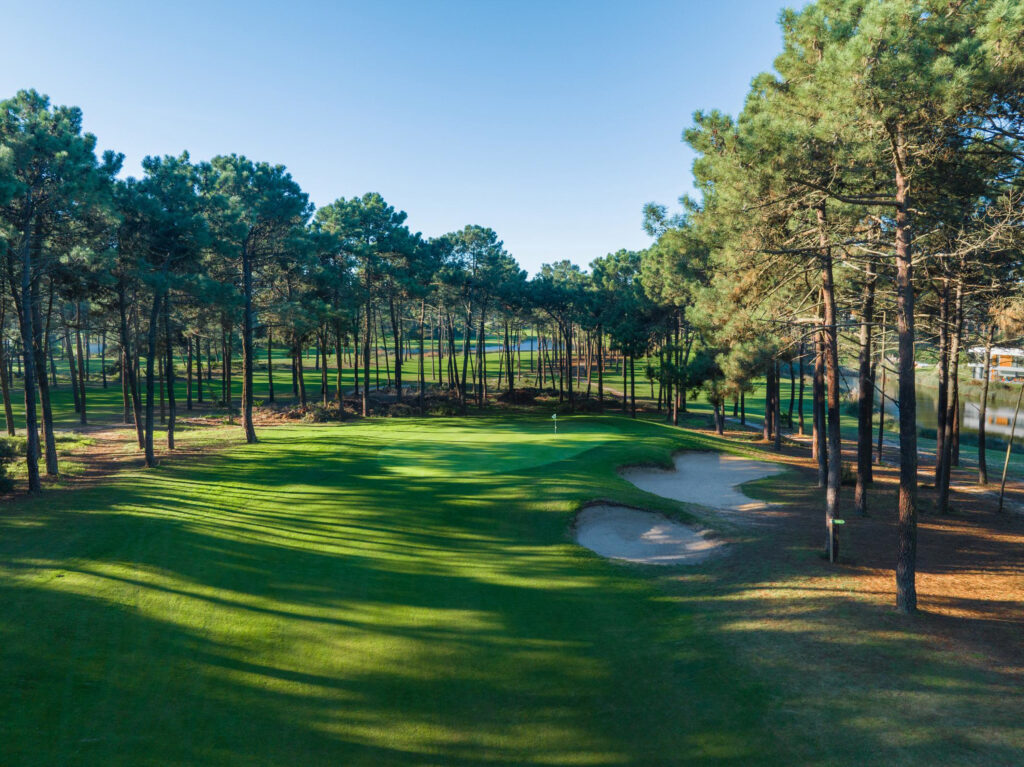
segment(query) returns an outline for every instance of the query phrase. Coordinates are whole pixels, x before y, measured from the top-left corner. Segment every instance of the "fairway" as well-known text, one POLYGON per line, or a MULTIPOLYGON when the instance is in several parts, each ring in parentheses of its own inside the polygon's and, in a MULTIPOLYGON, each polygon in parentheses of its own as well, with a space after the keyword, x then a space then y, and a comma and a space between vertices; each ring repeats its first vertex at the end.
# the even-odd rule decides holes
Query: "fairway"
POLYGON ((481 418, 458 427, 446 421, 370 421, 355 426, 285 427, 263 431, 260 442, 194 461, 120 474, 101 486, 24 501, 0 518, 0 732, 5 764, 147 765, 228 764, 462 765, 671 764, 690 759, 717 764, 766 763, 781 752, 762 722, 766 694, 734 667, 729 654, 637 570, 606 562, 573 544, 567 533, 571 510, 595 496, 635 502, 641 495, 614 473, 621 462, 664 459, 687 438, 660 428, 615 418, 574 420, 555 437, 550 422, 481 418), (501 461, 501 472, 485 472, 486 461, 501 461), (473 473, 451 471, 462 460, 473 473), (459 447, 441 457, 439 444, 459 447))
POLYGON ((506 473, 524 470, 563 460, 618 438, 621 430, 615 423, 605 420, 600 422, 579 417, 561 419, 556 430, 551 419, 518 419, 505 423, 491 418, 486 428, 463 421, 433 428, 426 432, 414 425, 406 428, 391 428, 388 440, 399 443, 382 449, 379 455, 380 468, 385 471, 410 476, 506 473))

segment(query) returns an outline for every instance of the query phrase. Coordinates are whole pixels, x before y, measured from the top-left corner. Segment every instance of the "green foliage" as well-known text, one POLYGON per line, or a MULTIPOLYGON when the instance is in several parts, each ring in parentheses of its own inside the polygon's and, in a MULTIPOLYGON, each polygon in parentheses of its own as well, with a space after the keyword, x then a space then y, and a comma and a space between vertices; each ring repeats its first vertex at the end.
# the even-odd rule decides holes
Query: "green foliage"
POLYGON ((13 487, 13 482, 8 475, 10 465, 20 457, 24 456, 24 441, 17 441, 13 439, 0 439, 0 492, 5 492, 10 491, 13 487))

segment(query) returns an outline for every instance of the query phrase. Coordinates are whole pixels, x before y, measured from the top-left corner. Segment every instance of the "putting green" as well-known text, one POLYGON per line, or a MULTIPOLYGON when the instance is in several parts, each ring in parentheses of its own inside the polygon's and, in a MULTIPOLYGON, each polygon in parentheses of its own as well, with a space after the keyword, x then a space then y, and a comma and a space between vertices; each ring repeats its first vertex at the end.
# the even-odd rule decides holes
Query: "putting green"
POLYGON ((598 422, 580 417, 559 419, 557 434, 552 420, 518 420, 505 424, 490 422, 483 425, 460 424, 426 430, 420 425, 410 424, 408 428, 390 430, 388 436, 395 444, 381 450, 377 462, 383 471, 411 477, 495 474, 515 472, 564 460, 621 437, 621 429, 609 421, 598 422))

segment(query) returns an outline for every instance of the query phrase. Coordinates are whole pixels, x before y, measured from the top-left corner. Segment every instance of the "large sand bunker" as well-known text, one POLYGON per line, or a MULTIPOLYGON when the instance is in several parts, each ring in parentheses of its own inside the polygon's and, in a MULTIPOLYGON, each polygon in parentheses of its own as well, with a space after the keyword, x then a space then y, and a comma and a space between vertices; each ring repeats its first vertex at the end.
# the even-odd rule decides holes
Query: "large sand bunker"
POLYGON ((593 505, 582 510, 576 518, 576 539, 579 544, 602 556, 641 564, 660 565, 692 564, 707 559, 720 544, 716 541, 707 538, 705 532, 669 519, 659 514, 615 505, 593 505))
POLYGON ((642 490, 671 499, 717 509, 740 511, 755 511, 768 508, 768 504, 751 498, 742 493, 737 486, 750 481, 783 472, 785 468, 777 464, 747 459, 720 453, 686 452, 675 455, 673 471, 650 467, 634 467, 622 470, 621 476, 642 490))

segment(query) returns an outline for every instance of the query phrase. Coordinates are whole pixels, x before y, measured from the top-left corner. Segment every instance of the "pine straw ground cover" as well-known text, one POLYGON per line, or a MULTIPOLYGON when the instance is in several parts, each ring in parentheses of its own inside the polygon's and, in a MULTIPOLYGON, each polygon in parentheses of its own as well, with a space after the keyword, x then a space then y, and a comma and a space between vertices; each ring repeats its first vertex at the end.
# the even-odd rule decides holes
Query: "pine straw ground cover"
POLYGON ((127 467, 68 489, 3 504, 0 528, 0 764, 165 765, 208 764, 618 765, 701 764, 1016 764, 1024 747, 1021 652, 1021 517, 995 517, 983 495, 954 494, 954 516, 922 518, 920 563, 921 615, 908 619, 892 611, 893 479, 884 469, 873 492, 871 519, 848 519, 839 565, 820 559, 822 506, 806 453, 794 446, 778 457, 737 432, 726 438, 613 416, 561 419, 556 437, 549 419, 506 415, 465 419, 398 419, 266 428, 258 445, 221 447, 219 429, 186 428, 180 439, 192 456, 167 458, 152 472, 127 467), (650 508, 713 527, 732 544, 729 554, 692 567, 650 568, 607 562, 571 543, 571 512, 595 498, 650 508), (749 520, 684 506, 643 493, 616 475, 621 464, 666 463, 677 449, 725 449, 791 464, 793 471, 746 486, 778 506, 749 520))

